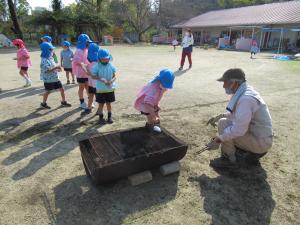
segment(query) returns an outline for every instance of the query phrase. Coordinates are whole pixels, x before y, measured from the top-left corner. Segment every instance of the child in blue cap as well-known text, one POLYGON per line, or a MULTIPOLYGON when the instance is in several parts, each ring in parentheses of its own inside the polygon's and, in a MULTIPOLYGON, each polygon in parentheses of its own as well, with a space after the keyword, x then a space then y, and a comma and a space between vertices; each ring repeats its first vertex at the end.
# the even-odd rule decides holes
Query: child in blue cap
POLYGON ((92 42, 88 35, 86 34, 80 34, 78 37, 77 42, 76 49, 72 63, 72 69, 77 79, 77 83, 79 84, 78 94, 80 103, 80 107, 83 109, 87 109, 87 104, 85 103, 84 96, 84 88, 88 93, 88 77, 84 67, 86 65, 89 63, 87 59, 88 49, 88 44, 92 42))
MULTIPOLYGON (((52 37, 47 35, 46 35, 42 37, 41 38, 41 43, 46 42, 52 43, 52 37)), ((58 63, 58 60, 56 55, 54 51, 53 50, 52 56, 54 60, 55 63, 58 63)))
POLYGON ((99 118, 99 122, 102 124, 106 123, 105 119, 104 121, 103 110, 104 104, 106 104, 108 115, 107 119, 107 123, 113 123, 112 116, 112 110, 111 103, 115 101, 115 93, 114 93, 116 85, 115 83, 116 77, 116 69, 110 62, 111 55, 110 54, 108 50, 104 49, 100 49, 98 52, 98 58, 99 62, 95 65, 93 67, 91 73, 93 78, 96 79, 96 100, 99 104, 98 110, 99 118))
POLYGON ((92 78, 92 74, 91 73, 92 69, 98 62, 98 53, 99 49, 100 49, 98 45, 94 43, 91 43, 89 46, 88 50, 88 54, 87 58, 89 62, 89 63, 86 68, 87 72, 88 77, 89 75, 88 82, 88 107, 89 108, 85 109, 85 113, 89 114, 90 113, 91 113, 93 106, 94 97, 96 93, 96 80, 92 78))
POLYGON ((69 75, 69 73, 71 73, 72 79, 72 83, 75 84, 74 75, 72 71, 72 60, 74 56, 73 52, 70 48, 70 42, 66 41, 64 41, 63 44, 63 50, 62 50, 60 55, 61 57, 60 64, 61 62, 61 67, 63 67, 65 72, 66 72, 67 84, 70 84, 69 75))
POLYGON ((65 99, 65 93, 61 83, 58 77, 58 72, 62 71, 61 70, 61 67, 56 65, 53 58, 53 52, 54 46, 49 42, 45 42, 40 45, 40 47, 42 52, 41 55, 41 62, 40 66, 41 72, 41 77, 44 82, 45 92, 43 95, 43 102, 41 103, 41 107, 48 109, 52 108, 51 107, 47 105, 47 100, 50 93, 53 90, 59 89, 61 94, 62 99, 61 104, 62 106, 69 107, 72 105, 68 103, 67 103, 65 99))
POLYGON ((147 120, 146 127, 157 132, 161 131, 159 127, 160 122, 159 109, 160 111, 159 103, 164 93, 169 89, 173 89, 173 84, 175 77, 172 71, 168 69, 165 69, 160 71, 159 75, 157 76, 145 86, 141 89, 137 96, 134 106, 142 114, 147 116, 147 120))

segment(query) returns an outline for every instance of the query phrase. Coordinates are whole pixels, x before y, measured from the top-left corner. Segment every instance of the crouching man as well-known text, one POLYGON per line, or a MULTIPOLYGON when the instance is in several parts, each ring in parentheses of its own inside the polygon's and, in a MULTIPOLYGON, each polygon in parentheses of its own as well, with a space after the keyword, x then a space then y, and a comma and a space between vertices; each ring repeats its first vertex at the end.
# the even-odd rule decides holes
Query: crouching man
POLYGON ((210 162, 210 166, 217 169, 228 168, 236 168, 243 163, 257 164, 260 158, 265 155, 272 145, 272 123, 270 114, 266 104, 258 92, 253 89, 246 81, 245 74, 241 69, 235 68, 226 71, 218 81, 223 82, 223 87, 227 95, 232 95, 227 107, 226 106, 227 113, 221 114, 210 119, 207 123, 215 126, 218 121, 218 135, 206 146, 209 150, 218 149, 221 144, 221 157, 213 160, 210 162), (236 157, 239 155, 244 157, 236 157), (237 153, 237 147, 239 150, 237 153))

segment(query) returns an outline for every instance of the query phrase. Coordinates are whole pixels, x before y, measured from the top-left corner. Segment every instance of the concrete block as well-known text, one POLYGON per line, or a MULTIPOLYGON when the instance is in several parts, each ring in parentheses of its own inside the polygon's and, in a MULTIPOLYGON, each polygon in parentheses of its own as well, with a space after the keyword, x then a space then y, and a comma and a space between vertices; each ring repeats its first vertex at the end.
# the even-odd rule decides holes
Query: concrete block
POLYGON ((164 176, 174 173, 178 172, 180 169, 180 165, 179 161, 175 161, 170 163, 169 163, 161 166, 160 169, 161 174, 164 176))
POLYGON ((152 173, 148 170, 146 171, 144 171, 140 173, 134 174, 128 177, 128 179, 130 182, 132 186, 134 186, 144 183, 148 182, 152 180, 152 173))

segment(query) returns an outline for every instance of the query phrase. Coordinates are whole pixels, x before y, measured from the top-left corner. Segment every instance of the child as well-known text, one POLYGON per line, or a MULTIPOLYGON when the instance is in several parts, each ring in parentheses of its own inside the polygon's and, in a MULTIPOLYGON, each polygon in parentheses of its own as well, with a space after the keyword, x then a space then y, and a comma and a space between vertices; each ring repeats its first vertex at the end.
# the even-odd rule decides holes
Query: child
MULTIPOLYGON (((46 36, 48 35, 41 37, 41 43, 46 42, 52 43, 52 37, 50 36, 46 36)), ((52 56, 54 60, 54 61, 57 65, 58 61, 58 60, 56 55, 54 51, 53 50, 52 56)))
POLYGON ((77 43, 76 49, 72 63, 72 69, 74 73, 77 78, 77 82, 79 86, 78 94, 80 102, 80 106, 83 110, 87 108, 86 102, 85 104, 83 93, 85 88, 88 93, 88 77, 83 67, 88 64, 87 55, 88 51, 87 49, 88 45, 91 41, 88 35, 84 34, 80 34, 78 38, 77 43))
POLYGON ((65 99, 65 95, 64 90, 60 81, 58 77, 58 72, 62 71, 61 70, 61 67, 56 65, 52 56, 54 47, 51 43, 47 42, 43 42, 40 46, 42 52, 41 55, 41 62, 40 66, 41 70, 41 76, 44 82, 45 92, 43 95, 43 102, 41 103, 41 107, 48 109, 52 108, 46 104, 47 100, 47 99, 51 91, 54 90, 59 89, 61 94, 62 99, 61 104, 62 106, 69 107, 72 105, 68 103, 67 103, 65 99))
POLYGON ((251 57, 249 58, 253 59, 253 53, 254 55, 259 52, 259 50, 257 42, 254 38, 251 43, 251 47, 250 51, 251 53, 251 57))
POLYGON ((138 94, 134 106, 142 114, 147 116, 147 120, 146 127, 157 132, 161 131, 158 125, 160 124, 159 109, 160 111, 159 103, 163 95, 167 89, 172 89, 175 76, 172 71, 168 69, 165 69, 160 71, 159 75, 155 77, 152 81, 142 88, 138 94))
POLYGON ((178 46, 178 42, 175 37, 173 41, 172 40, 172 44, 175 52, 176 49, 177 44, 178 46))
POLYGON ((66 41, 64 41, 63 44, 63 50, 61 52, 61 67, 63 67, 65 72, 66 72, 67 82, 67 84, 70 84, 69 75, 69 73, 71 73, 72 79, 72 84, 75 84, 74 75, 72 71, 72 60, 74 56, 73 52, 70 48, 70 42, 66 41))
POLYGON ((88 107, 89 108, 85 109, 85 113, 91 113, 91 109, 92 111, 94 97, 96 93, 96 80, 92 78, 91 73, 93 66, 97 64, 98 60, 98 55, 99 47, 97 44, 93 43, 91 45, 90 43, 88 50, 88 54, 87 58, 89 62, 86 69, 87 69, 87 75, 89 76, 88 81, 88 107))
POLYGON ((106 122, 103 115, 103 110, 104 104, 106 104, 108 115, 107 119, 107 123, 113 123, 112 116, 112 110, 111 103, 115 101, 115 96, 114 91, 116 86, 115 82, 116 78, 116 69, 110 62, 110 56, 111 58, 109 51, 105 49, 100 49, 98 53, 98 57, 99 61, 96 65, 93 66, 91 73, 92 73, 92 77, 97 80, 96 83, 96 100, 99 104, 98 111, 100 124, 105 124, 106 122))
POLYGON ((17 53, 17 57, 13 59, 17 60, 17 67, 21 69, 20 70, 19 74, 25 79, 26 83, 24 86, 25 87, 31 86, 32 83, 29 77, 28 72, 28 68, 32 65, 31 62, 28 50, 25 47, 24 42, 20 39, 15 39, 14 41, 13 39, 13 44, 18 48, 17 53))

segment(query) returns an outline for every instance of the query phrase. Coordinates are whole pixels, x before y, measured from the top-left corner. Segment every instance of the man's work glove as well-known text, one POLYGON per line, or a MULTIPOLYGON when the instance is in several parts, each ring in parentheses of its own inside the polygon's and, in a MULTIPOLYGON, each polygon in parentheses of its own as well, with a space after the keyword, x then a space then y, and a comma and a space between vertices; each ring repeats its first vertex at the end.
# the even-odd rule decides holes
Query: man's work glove
POLYGON ((206 125, 210 125, 209 124, 213 126, 214 128, 216 125, 216 124, 220 119, 225 117, 225 114, 220 114, 216 116, 209 119, 206 125))

